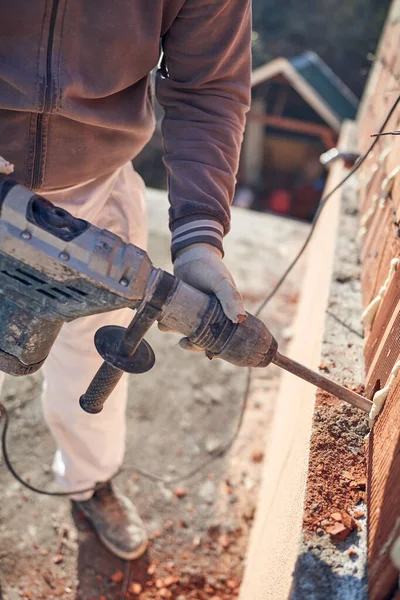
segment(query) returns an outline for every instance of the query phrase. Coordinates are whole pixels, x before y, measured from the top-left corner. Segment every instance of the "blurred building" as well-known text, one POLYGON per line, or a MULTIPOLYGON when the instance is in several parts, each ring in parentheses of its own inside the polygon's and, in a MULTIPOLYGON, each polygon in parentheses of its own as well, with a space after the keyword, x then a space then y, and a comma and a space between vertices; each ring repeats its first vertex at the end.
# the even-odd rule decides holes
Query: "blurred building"
POLYGON ((262 211, 271 211, 306 220, 311 219, 319 202, 326 178, 325 171, 319 161, 320 154, 335 146, 343 119, 355 119, 358 100, 347 87, 315 53, 308 52, 290 60, 279 57, 254 71, 252 77, 252 105, 247 122, 238 177, 237 191, 234 203, 243 205, 243 199, 247 198, 247 206, 262 211))

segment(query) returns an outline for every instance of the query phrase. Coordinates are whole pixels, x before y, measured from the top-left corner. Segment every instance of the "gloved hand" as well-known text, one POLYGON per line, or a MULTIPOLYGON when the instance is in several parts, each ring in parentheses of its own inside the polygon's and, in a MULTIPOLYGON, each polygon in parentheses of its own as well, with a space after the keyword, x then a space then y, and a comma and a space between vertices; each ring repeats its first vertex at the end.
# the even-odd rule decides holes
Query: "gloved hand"
MULTIPOLYGON (((184 282, 201 291, 215 294, 221 304, 225 314, 232 322, 239 323, 245 321, 246 313, 242 297, 237 290, 233 279, 229 271, 222 261, 222 253, 215 247, 206 243, 198 243, 186 247, 178 253, 174 263, 174 275, 184 282)), ((181 347, 190 350, 201 350, 192 344, 188 339, 184 338, 180 342, 181 347)))

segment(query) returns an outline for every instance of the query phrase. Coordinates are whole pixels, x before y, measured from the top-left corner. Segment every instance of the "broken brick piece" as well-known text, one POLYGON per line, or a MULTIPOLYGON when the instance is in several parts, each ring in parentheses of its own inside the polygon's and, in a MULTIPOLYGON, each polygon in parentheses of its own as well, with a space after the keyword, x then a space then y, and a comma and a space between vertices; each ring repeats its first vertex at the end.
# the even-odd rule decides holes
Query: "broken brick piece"
POLYGON ((354 480, 350 482, 350 488, 354 489, 365 490, 366 488, 366 479, 360 479, 356 481, 354 481, 354 480))
POLYGON ((357 511, 354 511, 353 515, 355 519, 359 519, 365 517, 365 512, 360 510, 355 510, 357 511))
POLYGON ((252 453, 252 461, 255 463, 259 463, 263 461, 264 457, 264 452, 260 450, 254 450, 252 453))
POLYGON ((205 576, 199 573, 192 573, 190 576, 190 584, 196 587, 197 590, 203 589, 206 583, 206 579, 205 576))
POLYGON ((185 489, 181 487, 177 487, 175 490, 175 494, 178 498, 182 498, 186 496, 186 491, 185 489))
POLYGON ((172 592, 166 588, 161 588, 158 593, 160 598, 164 598, 168 599, 172 598, 172 592))
POLYGON ((228 548, 231 542, 230 538, 227 534, 223 534, 218 537, 218 543, 224 548, 228 548))
POLYGON ((230 589, 234 590, 235 589, 239 586, 239 583, 237 581, 233 580, 227 580, 226 582, 226 586, 230 589))
POLYGON ((337 523, 334 525, 326 527, 326 532, 332 536, 334 542, 335 541, 343 541, 347 538, 351 531, 350 529, 346 527, 341 523, 337 523))
POLYGON ((52 560, 54 564, 58 564, 62 563, 64 559, 62 554, 56 554, 52 559, 52 560))
POLYGON ((124 578, 124 574, 123 571, 119 570, 112 574, 110 578, 112 582, 116 583, 120 583, 122 582, 124 578))
POLYGON ((356 528, 356 523, 353 517, 348 514, 347 512, 343 511, 341 513, 341 520, 344 526, 349 529, 352 530, 356 528))
POLYGON ((164 580, 164 587, 168 588, 169 587, 179 582, 179 578, 171 575, 169 576, 167 576, 164 580))
POLYGON ((140 583, 136 582, 132 582, 129 587, 129 592, 134 595, 140 595, 142 591, 142 586, 140 583))
POLYGON ((334 520, 339 522, 342 521, 342 517, 340 512, 335 512, 331 514, 331 518, 334 520))
POLYGON ((361 478, 363 479, 358 479, 356 482, 359 489, 364 490, 366 489, 366 485, 367 483, 366 478, 361 478))

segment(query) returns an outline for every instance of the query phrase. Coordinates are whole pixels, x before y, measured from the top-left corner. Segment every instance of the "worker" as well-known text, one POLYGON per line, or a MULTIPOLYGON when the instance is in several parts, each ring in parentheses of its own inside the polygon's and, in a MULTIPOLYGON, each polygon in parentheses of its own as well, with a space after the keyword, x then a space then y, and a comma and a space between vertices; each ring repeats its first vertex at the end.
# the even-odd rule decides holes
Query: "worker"
MULTIPOLYGON (((0 155, 15 166, 13 178, 74 214, 145 249, 147 238, 144 183, 130 163, 150 139, 154 128, 151 72, 156 68, 156 95, 165 112, 163 134, 169 186, 171 249, 175 275, 202 291, 216 294, 227 316, 234 322, 243 320, 245 313, 242 300, 223 261, 223 236, 229 231, 230 209, 250 92, 250 57, 251 27, 250 0, 117 0, 110 2, 71 0, 0 0, 0 155)), ((108 481, 122 465, 125 443, 125 412, 128 380, 123 379, 98 415, 85 414, 77 402, 102 362, 93 345, 94 331, 108 324, 127 326, 132 311, 126 310, 79 319, 64 326, 44 367, 43 413, 57 446, 53 467, 58 482, 88 519, 109 551, 124 559, 135 559, 147 549, 147 533, 134 505, 108 481), (74 491, 92 487, 101 482, 108 482, 103 488, 78 495, 74 491)), ((187 339, 182 341, 183 348, 193 349, 187 339)))

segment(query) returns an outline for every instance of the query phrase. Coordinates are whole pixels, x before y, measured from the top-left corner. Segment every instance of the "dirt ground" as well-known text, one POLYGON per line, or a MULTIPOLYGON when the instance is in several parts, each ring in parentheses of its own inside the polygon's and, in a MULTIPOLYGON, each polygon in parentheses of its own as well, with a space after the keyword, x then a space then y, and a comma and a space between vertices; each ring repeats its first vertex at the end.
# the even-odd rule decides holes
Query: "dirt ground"
MULTIPOLYGON (((26 490, 11 477, 4 465, 0 463, 0 600, 34 599, 112 600, 117 598, 222 600, 238 596, 248 537, 254 515, 265 442, 272 416, 279 375, 277 367, 255 373, 243 427, 231 453, 213 464, 194 478, 166 485, 149 481, 134 472, 133 463, 165 477, 177 478, 205 459, 231 436, 237 421, 246 381, 246 372, 224 363, 185 353, 177 345, 177 337, 154 329, 148 337, 156 353, 157 363, 151 373, 131 378, 128 414, 128 440, 125 467, 115 482, 136 504, 149 529, 151 541, 147 554, 137 562, 124 562, 114 557, 101 546, 87 521, 79 514, 72 514, 69 500, 36 495, 26 490)), ((226 259, 245 298, 248 310, 252 310, 276 281, 305 236, 308 226, 297 222, 237 209, 233 211, 233 229, 226 243, 226 259)), ((40 404, 41 378, 36 376, 19 380, 8 378, 2 397, 10 412, 9 450, 12 460, 19 473, 37 486, 55 490, 50 467, 55 445, 43 421, 40 404)), ((297 270, 262 317, 283 346, 290 337, 290 325, 295 312, 301 268, 297 270)), ((164 193, 149 192, 150 237, 149 253, 155 265, 169 269, 169 234, 167 228, 167 204, 164 193)))
MULTIPOLYGON (((366 501, 366 465, 365 438, 369 432, 367 416, 360 411, 338 400, 326 392, 320 390, 317 396, 313 424, 313 437, 311 443, 309 462, 309 469, 304 520, 304 530, 321 534, 325 530, 335 542, 346 540, 351 531, 358 529, 357 520, 367 517, 364 511, 356 509, 358 503, 366 501), (356 518, 351 517, 355 512, 356 518)), ((364 393, 362 388, 356 392, 364 393)))

